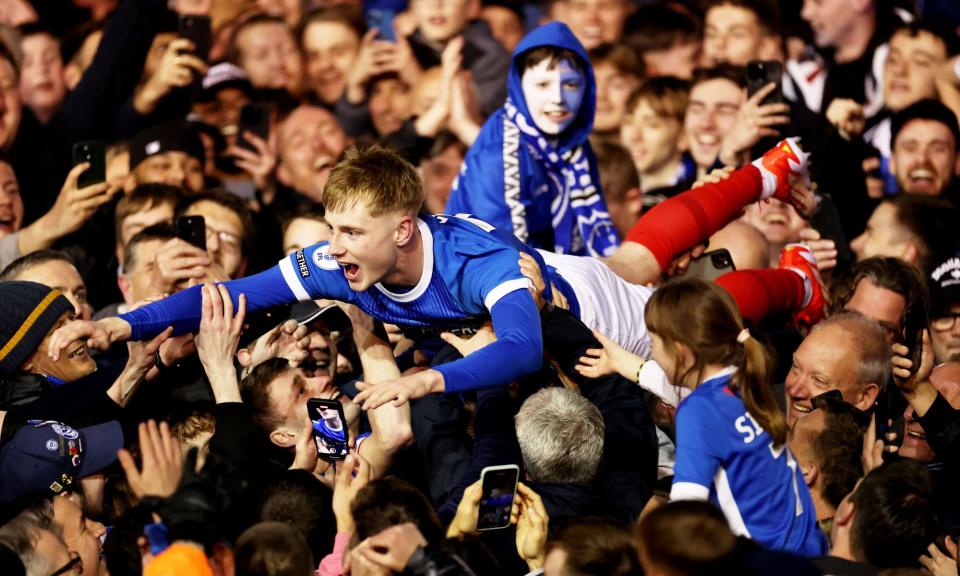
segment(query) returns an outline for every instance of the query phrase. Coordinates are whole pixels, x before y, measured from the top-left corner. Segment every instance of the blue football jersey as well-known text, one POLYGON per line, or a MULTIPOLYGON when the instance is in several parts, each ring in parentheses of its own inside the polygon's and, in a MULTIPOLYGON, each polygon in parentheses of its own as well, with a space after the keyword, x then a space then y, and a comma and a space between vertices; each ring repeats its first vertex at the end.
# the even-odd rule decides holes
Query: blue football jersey
POLYGON ((512 234, 503 234, 485 222, 464 216, 424 216, 417 220, 424 244, 424 263, 422 276, 415 287, 404 292, 395 292, 379 283, 362 292, 352 290, 336 260, 329 254, 326 242, 295 252, 280 263, 280 269, 288 286, 298 299, 327 298, 352 303, 379 320, 404 327, 409 336, 438 334, 445 331, 468 333, 490 318, 489 311, 498 300, 510 292, 527 289, 531 284, 522 274, 518 263, 520 251, 534 255, 549 274, 539 254, 518 241, 512 234))
POLYGON ((731 368, 699 385, 679 406, 676 417, 676 463, 671 498, 707 498, 722 510, 735 534, 749 537, 770 548, 808 556, 827 554, 826 540, 818 525, 812 500, 796 461, 786 446, 774 447, 772 438, 749 414, 738 392, 728 384, 735 369, 731 368))

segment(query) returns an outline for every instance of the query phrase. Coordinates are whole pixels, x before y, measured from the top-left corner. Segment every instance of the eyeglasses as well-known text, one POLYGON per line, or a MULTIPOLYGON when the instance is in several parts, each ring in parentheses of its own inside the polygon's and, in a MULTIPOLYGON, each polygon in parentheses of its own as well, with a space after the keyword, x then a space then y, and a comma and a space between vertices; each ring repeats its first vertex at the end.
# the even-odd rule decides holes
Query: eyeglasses
POLYGON ((960 316, 960 313, 948 313, 944 316, 932 319, 930 324, 933 329, 937 331, 947 331, 952 329, 956 326, 957 320, 960 316))
POLYGON ((215 236, 218 238, 219 242, 232 248, 239 249, 242 244, 242 240, 240 236, 229 232, 213 230, 209 225, 206 228, 206 237, 208 241, 215 236))
POLYGON ((83 569, 82 564, 82 560, 78 552, 70 552, 71 559, 63 566, 49 575, 52 576, 58 576, 72 572, 81 573, 83 569))

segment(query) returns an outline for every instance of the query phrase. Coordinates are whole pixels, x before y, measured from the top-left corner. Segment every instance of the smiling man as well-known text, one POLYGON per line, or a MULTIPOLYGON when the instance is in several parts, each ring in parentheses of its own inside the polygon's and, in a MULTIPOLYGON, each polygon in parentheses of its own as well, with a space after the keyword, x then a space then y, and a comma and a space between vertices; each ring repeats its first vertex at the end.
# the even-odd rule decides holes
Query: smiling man
POLYGON ((849 312, 834 316, 816 325, 793 355, 793 361, 785 383, 788 426, 792 427, 795 421, 812 411, 811 399, 829 390, 839 390, 844 400, 863 412, 872 410, 881 388, 887 381, 891 370, 889 345, 884 331, 879 324, 857 313, 849 312))
POLYGON ((314 202, 321 202, 323 198, 323 189, 332 169, 349 142, 349 139, 333 115, 325 109, 318 106, 304 104, 293 110, 280 124, 277 137, 279 158, 277 177, 282 184, 314 202))
POLYGON ((931 196, 943 196, 951 192, 955 179, 960 173, 960 129, 956 116, 939 101, 927 99, 916 102, 893 116, 891 129, 893 146, 890 166, 891 172, 896 178, 899 189, 904 193, 931 196))
POLYGON ((619 241, 601 192, 596 160, 588 140, 594 120, 596 93, 592 68, 583 46, 566 25, 554 22, 541 27, 528 34, 515 49, 508 80, 508 99, 504 106, 488 119, 474 144, 468 152, 448 202, 446 212, 472 214, 502 230, 511 230, 522 241, 533 247, 574 255, 609 256, 617 249, 619 241))

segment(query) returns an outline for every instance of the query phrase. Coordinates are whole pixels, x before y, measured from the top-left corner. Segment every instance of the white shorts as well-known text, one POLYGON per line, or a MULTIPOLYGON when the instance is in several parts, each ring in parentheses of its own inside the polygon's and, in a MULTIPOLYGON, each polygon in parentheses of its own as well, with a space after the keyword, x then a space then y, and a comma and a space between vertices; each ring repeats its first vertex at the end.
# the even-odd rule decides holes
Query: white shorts
POLYGON ((600 261, 590 257, 562 255, 540 250, 546 264, 555 268, 571 287, 578 301, 581 321, 586 325, 612 339, 625 349, 644 358, 650 358, 651 343, 644 319, 645 305, 655 289, 629 283, 616 274, 600 261))

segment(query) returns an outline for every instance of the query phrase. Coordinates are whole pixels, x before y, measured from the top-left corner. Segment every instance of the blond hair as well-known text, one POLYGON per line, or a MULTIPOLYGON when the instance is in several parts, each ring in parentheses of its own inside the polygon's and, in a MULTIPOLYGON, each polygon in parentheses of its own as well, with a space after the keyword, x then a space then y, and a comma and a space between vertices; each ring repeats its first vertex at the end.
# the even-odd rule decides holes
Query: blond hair
POLYGON ((353 147, 346 152, 343 160, 334 167, 325 186, 323 197, 326 210, 333 213, 343 212, 358 204, 365 204, 371 216, 379 216, 390 212, 403 211, 416 214, 423 204, 424 195, 421 181, 414 167, 395 152, 377 145, 364 149, 353 147))

